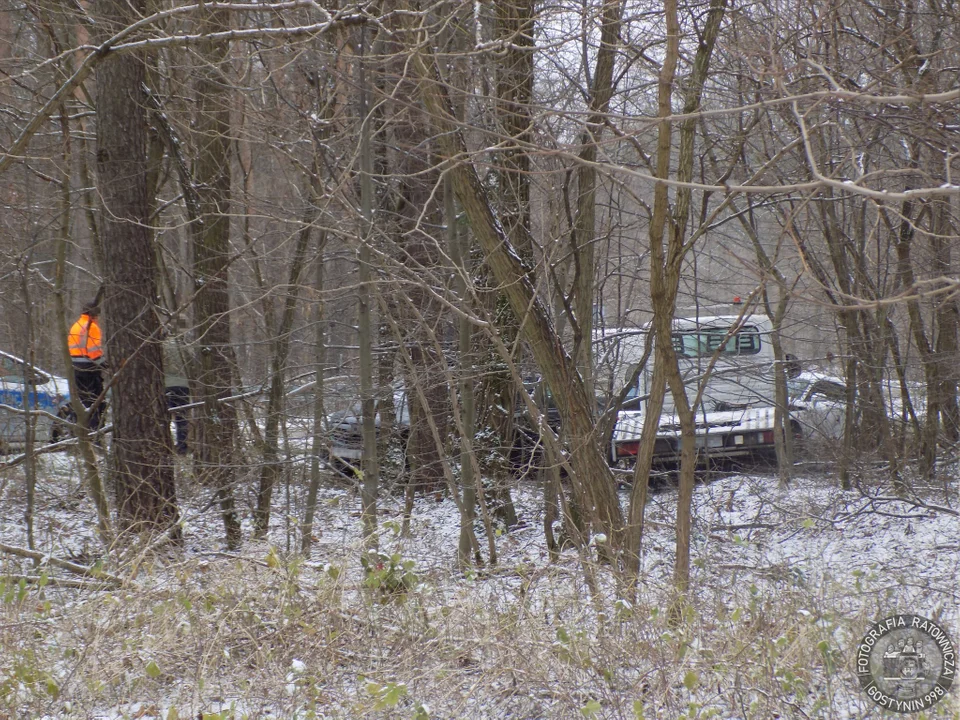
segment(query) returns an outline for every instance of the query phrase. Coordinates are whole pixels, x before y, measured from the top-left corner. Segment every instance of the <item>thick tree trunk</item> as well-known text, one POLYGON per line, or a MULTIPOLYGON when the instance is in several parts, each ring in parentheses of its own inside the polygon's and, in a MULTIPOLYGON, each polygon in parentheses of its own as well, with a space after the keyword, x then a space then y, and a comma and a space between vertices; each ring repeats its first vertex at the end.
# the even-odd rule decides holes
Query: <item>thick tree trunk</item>
POLYGON ((504 138, 503 149, 499 154, 502 215, 501 220, 506 233, 523 258, 531 258, 534 251, 529 239, 530 206, 530 159, 526 148, 533 136, 533 125, 530 113, 530 104, 533 87, 533 63, 535 4, 533 0, 503 0, 495 3, 497 37, 504 43, 505 49, 496 68, 497 116, 504 138))
MULTIPOLYGON (((493 200, 505 233, 520 256, 532 268, 533 248, 530 238, 530 160, 528 149, 533 133, 530 102, 533 88, 533 63, 536 5, 532 0, 506 0, 494 3, 496 36, 504 50, 490 66, 496 81, 495 117, 502 140, 497 159, 498 191, 493 200)), ((510 446, 515 436, 516 399, 519 390, 506 364, 491 351, 484 362, 481 353, 476 357, 487 369, 481 384, 480 423, 496 433, 501 446, 510 446)), ((513 348, 518 338, 520 324, 505 298, 494 289, 495 284, 485 278, 483 294, 497 320, 500 334, 507 346, 513 348)), ((518 524, 518 517, 506 479, 498 474, 485 479, 485 497, 493 508, 496 516, 510 528, 518 524)), ((464 108, 458 108, 462 117, 464 108)))
MULTIPOLYGON (((159 321, 154 309, 157 269, 148 223, 146 144, 147 123, 144 92, 145 69, 142 57, 135 52, 106 57, 97 67, 97 186, 103 204, 102 233, 106 280, 105 304, 106 356, 113 371, 113 453, 119 527, 132 531, 170 529, 178 520, 171 445, 164 390, 159 321)), ((97 6, 106 27, 115 29, 135 19, 136 7, 118 0, 107 0, 97 6)))
MULTIPOLYGON (((435 160, 429 122, 416 100, 416 84, 403 68, 407 43, 402 27, 378 42, 387 70, 383 74, 383 91, 389 98, 384 105, 385 123, 378 136, 388 180, 383 183, 385 196, 381 203, 387 209, 380 217, 392 217, 387 228, 378 225, 378 231, 393 234, 396 251, 394 258, 416 282, 404 286, 397 301, 395 318, 404 332, 397 340, 405 345, 413 362, 404 372, 410 416, 407 456, 410 462, 408 498, 417 492, 441 490, 446 484, 446 447, 437 445, 430 423, 437 427, 442 439, 449 435, 450 404, 446 378, 446 360, 430 340, 446 321, 442 307, 426 284, 431 277, 448 274, 448 269, 437 272, 444 257, 443 214, 438 186, 442 181, 435 160)), ((384 395, 392 391, 388 388, 380 388, 384 395)))

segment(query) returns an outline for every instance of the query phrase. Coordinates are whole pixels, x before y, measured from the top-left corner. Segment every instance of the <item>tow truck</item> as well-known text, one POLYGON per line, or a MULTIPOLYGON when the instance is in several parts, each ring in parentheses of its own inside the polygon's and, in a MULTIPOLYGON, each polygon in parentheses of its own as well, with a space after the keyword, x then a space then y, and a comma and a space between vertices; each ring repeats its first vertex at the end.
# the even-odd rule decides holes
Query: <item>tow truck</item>
MULTIPOLYGON (((712 315, 675 318, 673 323, 672 340, 689 398, 692 403, 702 382, 706 382, 695 416, 696 440, 699 461, 774 453, 775 405, 775 362, 770 336, 772 329, 769 318, 758 315, 712 315)), ((637 457, 652 380, 652 362, 647 362, 637 378, 618 414, 611 441, 611 461, 615 464, 633 465, 637 457)), ((654 461, 659 464, 674 463, 679 460, 681 431, 671 392, 667 389, 654 448, 654 461)), ((623 382, 634 378, 651 326, 631 330, 621 328, 607 335, 616 335, 617 377, 623 382)))

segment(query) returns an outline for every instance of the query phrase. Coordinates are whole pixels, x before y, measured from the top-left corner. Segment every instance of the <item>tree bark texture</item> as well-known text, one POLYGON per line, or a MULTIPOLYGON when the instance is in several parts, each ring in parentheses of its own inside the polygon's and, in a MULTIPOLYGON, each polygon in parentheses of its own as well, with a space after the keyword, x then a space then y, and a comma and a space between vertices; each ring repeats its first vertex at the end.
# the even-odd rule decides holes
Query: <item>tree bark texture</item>
MULTIPOLYGON (((154 309, 157 287, 156 257, 148 227, 146 108, 143 87, 145 72, 143 59, 137 52, 107 56, 97 67, 97 184, 103 206, 102 229, 106 287, 104 295, 106 354, 112 373, 113 449, 117 510, 121 530, 166 529, 178 521, 169 420, 165 404, 159 321, 154 309)), ((118 0, 107 0, 97 6, 107 27, 117 28, 132 20, 136 7, 118 0)))

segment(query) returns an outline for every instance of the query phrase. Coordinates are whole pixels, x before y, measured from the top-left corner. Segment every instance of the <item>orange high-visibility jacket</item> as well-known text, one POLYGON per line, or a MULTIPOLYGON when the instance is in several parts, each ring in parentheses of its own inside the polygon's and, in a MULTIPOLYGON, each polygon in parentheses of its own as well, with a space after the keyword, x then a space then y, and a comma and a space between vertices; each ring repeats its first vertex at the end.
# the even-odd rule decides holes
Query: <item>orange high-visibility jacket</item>
POLYGON ((68 338, 69 351, 72 358, 81 358, 93 361, 97 360, 103 356, 101 344, 101 330, 96 320, 85 313, 71 327, 68 338))

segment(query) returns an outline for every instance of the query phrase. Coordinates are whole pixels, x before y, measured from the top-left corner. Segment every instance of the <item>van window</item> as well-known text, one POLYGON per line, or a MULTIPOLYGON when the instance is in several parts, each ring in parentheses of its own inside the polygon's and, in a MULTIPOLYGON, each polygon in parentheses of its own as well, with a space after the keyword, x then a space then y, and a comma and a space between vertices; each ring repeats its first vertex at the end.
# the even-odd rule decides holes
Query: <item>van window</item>
POLYGON ((761 346, 760 334, 755 327, 745 326, 732 336, 728 337, 729 328, 712 328, 686 332, 675 332, 672 336, 674 350, 682 357, 694 358, 711 356, 719 350, 721 356, 738 355, 750 355, 759 353, 761 346))

